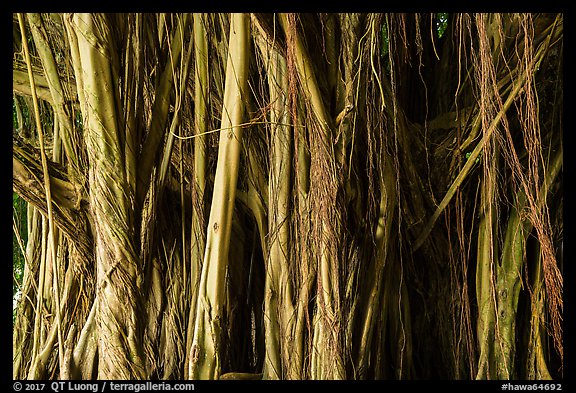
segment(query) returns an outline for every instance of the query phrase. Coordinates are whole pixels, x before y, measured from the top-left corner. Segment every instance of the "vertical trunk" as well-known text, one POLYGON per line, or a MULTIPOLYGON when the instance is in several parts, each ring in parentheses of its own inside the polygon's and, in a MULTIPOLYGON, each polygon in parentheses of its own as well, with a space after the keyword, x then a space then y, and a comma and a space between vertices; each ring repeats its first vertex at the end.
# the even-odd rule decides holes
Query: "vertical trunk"
POLYGON ((208 98, 210 91, 208 73, 208 45, 206 25, 207 17, 203 14, 194 14, 193 19, 194 54, 195 60, 194 83, 194 157, 192 189, 192 211, 190 271, 191 283, 191 297, 186 340, 186 353, 184 371, 185 379, 189 378, 188 374, 191 363, 190 354, 194 332, 194 321, 201 273, 203 252, 205 248, 205 210, 204 195, 206 187, 207 147, 207 138, 205 134, 208 130, 208 98))
POLYGON ((126 181, 124 149, 124 133, 119 116, 122 112, 116 87, 114 39, 106 16, 97 14, 76 14, 71 18, 78 43, 79 64, 74 68, 82 73, 76 77, 83 81, 84 94, 80 98, 85 100, 83 107, 88 109, 85 113, 85 137, 88 151, 90 198, 95 227, 96 262, 97 272, 97 301, 96 322, 98 329, 98 379, 144 379, 146 375, 143 355, 140 318, 142 318, 140 287, 142 279, 142 268, 139 264, 134 246, 134 213, 132 204, 134 195, 126 181))
POLYGON ((264 364, 263 379, 296 379, 301 372, 302 354, 297 348, 300 343, 294 341, 294 321, 293 289, 288 267, 290 259, 289 241, 290 221, 289 208, 290 204, 291 155, 292 147, 288 111, 288 76, 286 59, 276 48, 264 39, 264 34, 256 36, 256 42, 264 59, 271 104, 270 119, 270 160, 268 216, 269 250, 266 268, 264 318, 266 341, 266 350, 264 364))
POLYGON ((312 217, 313 229, 312 236, 314 240, 318 275, 318 293, 314 321, 312 360, 312 379, 345 379, 345 373, 341 331, 341 309, 339 281, 342 233, 342 223, 341 208, 338 193, 341 188, 341 175, 337 170, 333 141, 334 135, 334 122, 325 106, 312 63, 302 40, 293 16, 282 14, 279 18, 294 56, 295 67, 305 96, 308 101, 307 106, 313 115, 313 125, 319 129, 311 133, 311 171, 312 217))
POLYGON ((563 14, 229 14, 167 14, 30 14, 13 16, 13 189, 30 204, 24 276, 13 328, 13 375, 15 379, 305 379, 405 379, 409 378, 548 379, 563 377, 562 260, 556 260, 563 232, 562 161, 563 103, 563 14), (441 18, 450 25, 445 31, 437 25, 441 18))
POLYGON ((476 280, 476 295, 478 306, 478 318, 477 327, 478 341, 480 352, 477 379, 494 378, 495 374, 494 342, 495 338, 494 325, 496 316, 495 289, 494 277, 496 273, 494 264, 496 252, 495 229, 496 220, 493 209, 494 184, 489 179, 485 178, 482 183, 481 206, 483 213, 480 223, 478 238, 478 250, 476 280))
MULTIPOLYGON (((380 187, 381 193, 379 215, 375 232, 376 252, 374 264, 366 278, 370 284, 367 298, 362 315, 362 327, 359 336, 361 341, 358 350, 358 357, 356 368, 359 379, 366 379, 372 344, 372 339, 378 320, 378 316, 380 309, 384 313, 389 313, 388 307, 396 306, 386 302, 388 296, 382 295, 396 289, 386 287, 389 279, 385 280, 384 274, 391 245, 391 241, 395 238, 392 231, 397 202, 396 176, 393 170, 391 157, 384 153, 382 159, 383 174, 380 187)), ((388 276, 392 273, 391 268, 387 268, 388 276)))
MULTIPOLYGON (((294 198, 296 220, 295 218, 296 238, 293 261, 298 273, 298 282, 297 310, 294 331, 295 336, 293 349, 295 354, 292 361, 299 370, 299 374, 302 379, 309 377, 308 359, 310 348, 309 326, 310 322, 309 315, 309 307, 312 288, 316 281, 317 268, 311 263, 314 250, 310 246, 311 227, 310 206, 310 164, 309 147, 307 141, 307 129, 303 127, 304 121, 303 110, 301 102, 297 102, 295 93, 292 104, 295 112, 293 121, 295 126, 294 134, 294 149, 296 157, 295 174, 294 178, 296 183, 295 190, 297 194, 294 198)), ((291 87, 296 91, 295 81, 291 81, 291 87)))
POLYGON ((29 367, 33 352, 33 343, 35 339, 33 335, 35 320, 35 306, 32 302, 34 298, 34 293, 38 290, 36 280, 39 271, 41 224, 40 215, 39 211, 30 204, 27 205, 27 215, 28 219, 27 226, 27 243, 25 253, 25 263, 22 284, 22 296, 18 305, 17 316, 14 326, 13 343, 13 379, 22 379, 26 378, 25 370, 29 367))
POLYGON ((293 329, 294 315, 292 282, 289 273, 288 265, 290 260, 289 241, 290 215, 291 144, 287 102, 288 83, 286 59, 274 50, 270 57, 270 70, 268 80, 272 109, 270 114, 271 128, 271 153, 268 214, 269 222, 270 247, 267 280, 271 281, 278 298, 280 306, 279 310, 270 309, 269 313, 279 313, 280 321, 280 335, 282 342, 282 359, 286 372, 285 379, 294 379, 298 372, 294 366, 301 364, 301 354, 297 351, 293 351, 294 335, 293 329))
POLYGON ((214 187, 214 191, 209 220, 205 251, 197 303, 194 336, 191 351, 191 361, 189 367, 189 379, 218 379, 221 372, 220 351, 225 283, 232 220, 239 166, 242 136, 242 122, 245 116, 245 100, 247 100, 247 79, 249 52, 249 18, 244 14, 232 14, 231 21, 228 56, 218 158, 214 187))
MULTIPOLYGON (((58 364, 62 372, 63 360, 63 352, 62 321, 60 303, 60 293, 59 289, 61 284, 58 276, 56 232, 54 222, 52 199, 52 190, 46 152, 45 153, 44 132, 41 122, 39 106, 35 86, 30 55, 26 39, 22 44, 29 77, 34 113, 40 148, 40 153, 41 159, 47 210, 48 240, 46 250, 52 251, 49 255, 51 263, 53 281, 47 288, 53 288, 51 303, 48 307, 52 304, 55 317, 55 321, 52 327, 56 327, 58 340, 58 364)), ((18 18, 21 32, 25 34, 24 22, 22 14, 18 14, 18 18)), ((42 356, 38 355, 36 359, 42 359, 42 356)), ((45 259, 48 260, 48 253, 45 259)), ((40 363, 46 363, 44 360, 40 363)), ((37 378, 36 374, 33 378, 37 378)))
POLYGON ((136 195, 136 208, 138 209, 142 204, 148 192, 152 173, 157 162, 158 146, 162 146, 165 134, 165 129, 171 103, 171 97, 176 69, 176 65, 182 54, 184 32, 188 23, 188 15, 184 14, 181 21, 180 19, 177 23, 170 41, 170 55, 169 60, 160 74, 152 108, 151 119, 149 130, 142 144, 141 151, 138 157, 138 168, 137 172, 138 180, 138 185, 136 195))
POLYGON ((545 346, 542 337, 544 332, 542 330, 545 321, 544 308, 545 296, 542 263, 541 255, 537 255, 536 259, 535 274, 533 282, 533 292, 531 298, 531 306, 530 329, 528 341, 528 358, 526 364, 525 377, 529 379, 544 380, 552 380, 545 358, 545 346))
POLYGON ((494 343, 494 349, 497 361, 497 376, 502 379, 512 379, 518 377, 512 374, 514 373, 516 315, 521 283, 521 275, 524 265, 525 229, 520 219, 518 211, 514 207, 509 219, 504 241, 501 260, 496 267, 496 278, 495 294, 497 305, 496 339, 494 343))
POLYGON ((28 20, 38 53, 40 57, 46 78, 54 104, 53 105, 55 115, 53 116, 61 123, 63 133, 62 140, 66 155, 71 164, 71 168, 75 176, 79 174, 80 169, 79 156, 77 149, 77 137, 74 133, 70 111, 68 105, 65 101, 65 97, 60 79, 56 62, 49 43, 47 33, 40 14, 28 14, 28 20))
MULTIPOLYGON (((520 213, 526 210, 528 203, 526 194, 518 191, 516 202, 508 220, 501 259, 496 270, 497 283, 496 288, 497 312, 498 320, 496 325, 497 339, 494 344, 498 362, 498 377, 502 379, 510 379, 519 377, 515 372, 517 368, 515 364, 517 339, 516 326, 519 299, 522 282, 522 274, 525 264, 525 253, 527 238, 533 228, 533 221, 535 217, 528 219, 522 217, 520 213)), ((542 311, 538 303, 541 269, 541 251, 539 246, 537 252, 538 261, 536 271, 536 289, 533 295, 535 298, 533 316, 534 320, 530 322, 534 325, 536 345, 533 350, 537 369, 540 377, 549 377, 548 370, 542 366, 541 352, 542 348, 538 345, 539 335, 539 325, 542 311)), ((553 159, 536 200, 536 208, 540 208, 545 202, 550 185, 557 175, 561 166, 561 150, 553 159)))

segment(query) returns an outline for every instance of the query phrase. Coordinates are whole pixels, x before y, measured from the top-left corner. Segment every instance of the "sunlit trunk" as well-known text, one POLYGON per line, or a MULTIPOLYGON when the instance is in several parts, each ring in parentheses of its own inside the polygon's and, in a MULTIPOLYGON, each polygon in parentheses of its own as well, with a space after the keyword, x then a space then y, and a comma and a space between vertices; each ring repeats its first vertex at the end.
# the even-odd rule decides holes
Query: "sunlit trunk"
POLYGON ((125 380, 268 379, 559 379, 563 378, 563 14, 369 13, 238 14, 217 13, 13 14, 13 142, 12 151, 14 284, 13 371, 14 379, 121 379, 125 380))
POLYGON ((247 80, 250 26, 248 16, 244 14, 234 14, 231 20, 228 57, 224 95, 223 112, 220 128, 220 138, 217 167, 215 176, 214 191, 208 223, 207 237, 197 302, 194 335, 191 351, 191 359, 188 374, 191 379, 217 379, 221 373, 220 349, 224 303, 225 277, 227 267, 232 218, 239 167, 243 127, 242 123, 246 116, 245 102, 247 95, 247 80))

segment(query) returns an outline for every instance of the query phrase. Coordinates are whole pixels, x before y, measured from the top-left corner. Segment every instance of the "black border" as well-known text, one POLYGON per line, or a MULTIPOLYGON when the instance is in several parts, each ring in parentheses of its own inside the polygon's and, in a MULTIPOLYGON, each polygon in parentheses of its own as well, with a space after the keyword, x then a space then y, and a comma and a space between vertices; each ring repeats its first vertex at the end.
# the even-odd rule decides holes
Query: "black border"
MULTIPOLYGON (((5 70, 12 69, 12 16, 14 12, 38 11, 50 8, 54 12, 83 11, 94 11, 95 5, 100 10, 116 12, 127 12, 137 10, 145 12, 168 12, 172 11, 239 12, 253 11, 276 12, 292 11, 301 12, 412 12, 434 11, 461 12, 560 12, 564 14, 564 55, 564 91, 569 115, 564 117, 564 158, 561 175, 568 173, 568 186, 564 187, 564 217, 570 219, 574 216, 574 207, 571 202, 576 200, 570 184, 574 173, 570 168, 576 161, 572 151, 575 133, 570 102, 574 84, 572 52, 574 21, 569 2, 545 1, 536 4, 517 1, 477 1, 441 2, 419 1, 414 2, 381 0, 377 1, 335 1, 328 7, 306 1, 293 0, 289 1, 251 4, 237 1, 233 3, 192 2, 169 6, 162 2, 129 4, 117 3, 110 7, 110 3, 54 3, 44 4, 26 3, 10 4, 14 8, 5 14, 5 41, 9 47, 5 49, 5 70)), ((563 227, 565 240, 564 257, 564 379, 557 381, 492 381, 422 380, 400 381, 391 380, 379 381, 178 381, 160 381, 172 386, 178 383, 194 383, 194 392, 211 391, 215 389, 233 390, 238 389, 249 389, 253 391, 266 391, 278 387, 314 389, 360 389, 364 391, 379 391, 385 389, 400 391, 406 390, 483 392, 503 391, 502 385, 507 383, 537 386, 548 383, 561 384, 563 391, 573 391, 576 386, 573 382, 575 375, 574 363, 576 344, 576 326, 574 322, 574 301, 576 278, 574 267, 573 229, 571 225, 563 227)), ((2 183, 6 185, 6 193, 1 196, 2 216, 1 227, 6 235, 12 232, 11 219, 12 211, 10 159, 11 133, 0 133, 7 140, 0 144, 8 150, 0 155, 2 183)), ((16 392, 12 375, 12 334, 3 334, 4 354, 6 361, 0 369, 0 385, 16 392)), ((4 285, 2 299, 3 307, 12 309, 11 285, 4 285)), ((12 253, 6 246, 6 272, 3 276, 12 281, 12 253)), ((23 386, 35 383, 46 383, 44 391, 50 391, 51 381, 20 381, 23 386)), ((6 86, 6 108, 12 107, 12 90, 6 86)), ((1 326, 12 328, 12 313, 1 326)), ((100 392, 104 381, 85 381, 98 384, 100 392)), ((11 111, 10 116, 6 116, 5 123, 12 122, 11 111)), ((135 381, 113 381, 130 383, 135 381)))

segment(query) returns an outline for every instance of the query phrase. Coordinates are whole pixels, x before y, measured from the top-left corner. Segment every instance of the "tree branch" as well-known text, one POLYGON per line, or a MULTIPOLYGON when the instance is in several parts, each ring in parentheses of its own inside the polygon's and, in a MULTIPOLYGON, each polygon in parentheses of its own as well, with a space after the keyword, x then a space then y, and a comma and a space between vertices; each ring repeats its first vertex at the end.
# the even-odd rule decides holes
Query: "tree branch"
MULTIPOLYGON (((67 236, 79 245, 79 251, 84 255, 89 255, 92 249, 91 242, 86 223, 86 216, 88 201, 82 196, 78 187, 69 179, 63 166, 48 159, 48 170, 52 194, 52 200, 55 223, 67 236)), ((13 137, 13 191, 46 215, 48 210, 43 182, 42 167, 40 161, 40 152, 35 148, 15 137, 13 137)))

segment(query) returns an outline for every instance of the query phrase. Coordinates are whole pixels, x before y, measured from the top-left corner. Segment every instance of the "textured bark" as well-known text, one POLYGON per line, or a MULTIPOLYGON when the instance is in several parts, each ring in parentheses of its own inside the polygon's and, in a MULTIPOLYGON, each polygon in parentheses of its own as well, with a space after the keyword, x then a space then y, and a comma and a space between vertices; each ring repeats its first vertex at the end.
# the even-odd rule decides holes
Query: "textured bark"
POLYGON ((13 219, 15 259, 14 287, 13 372, 14 379, 494 379, 558 379, 563 377, 563 149, 563 14, 370 13, 242 14, 211 13, 41 14, 13 14, 13 189, 28 205, 25 213, 17 197, 13 219))
POLYGON ((228 260, 232 219, 238 173, 243 130, 241 125, 245 116, 245 102, 247 91, 247 79, 249 40, 250 29, 248 16, 244 14, 234 14, 231 20, 228 58, 226 70, 226 78, 217 167, 215 176, 214 193, 208 223, 208 231, 197 303, 194 336, 191 352, 191 362, 189 368, 189 377, 193 379, 218 379, 222 366, 220 360, 222 325, 224 302, 225 276, 228 260))
POLYGON ((87 145, 89 164, 89 197, 95 228, 95 259, 97 272, 96 291, 97 302, 96 323, 98 330, 98 378, 109 379, 144 379, 146 374, 143 354, 141 320, 141 301, 140 287, 142 280, 142 268, 139 264, 134 246, 134 212, 131 205, 134 197, 127 185, 124 161, 123 129, 118 114, 123 112, 114 88, 114 55, 108 16, 96 14, 75 14, 72 20, 78 42, 80 64, 76 67, 83 73, 76 76, 83 81, 84 99, 82 106, 90 109, 86 114, 84 136, 87 145))

